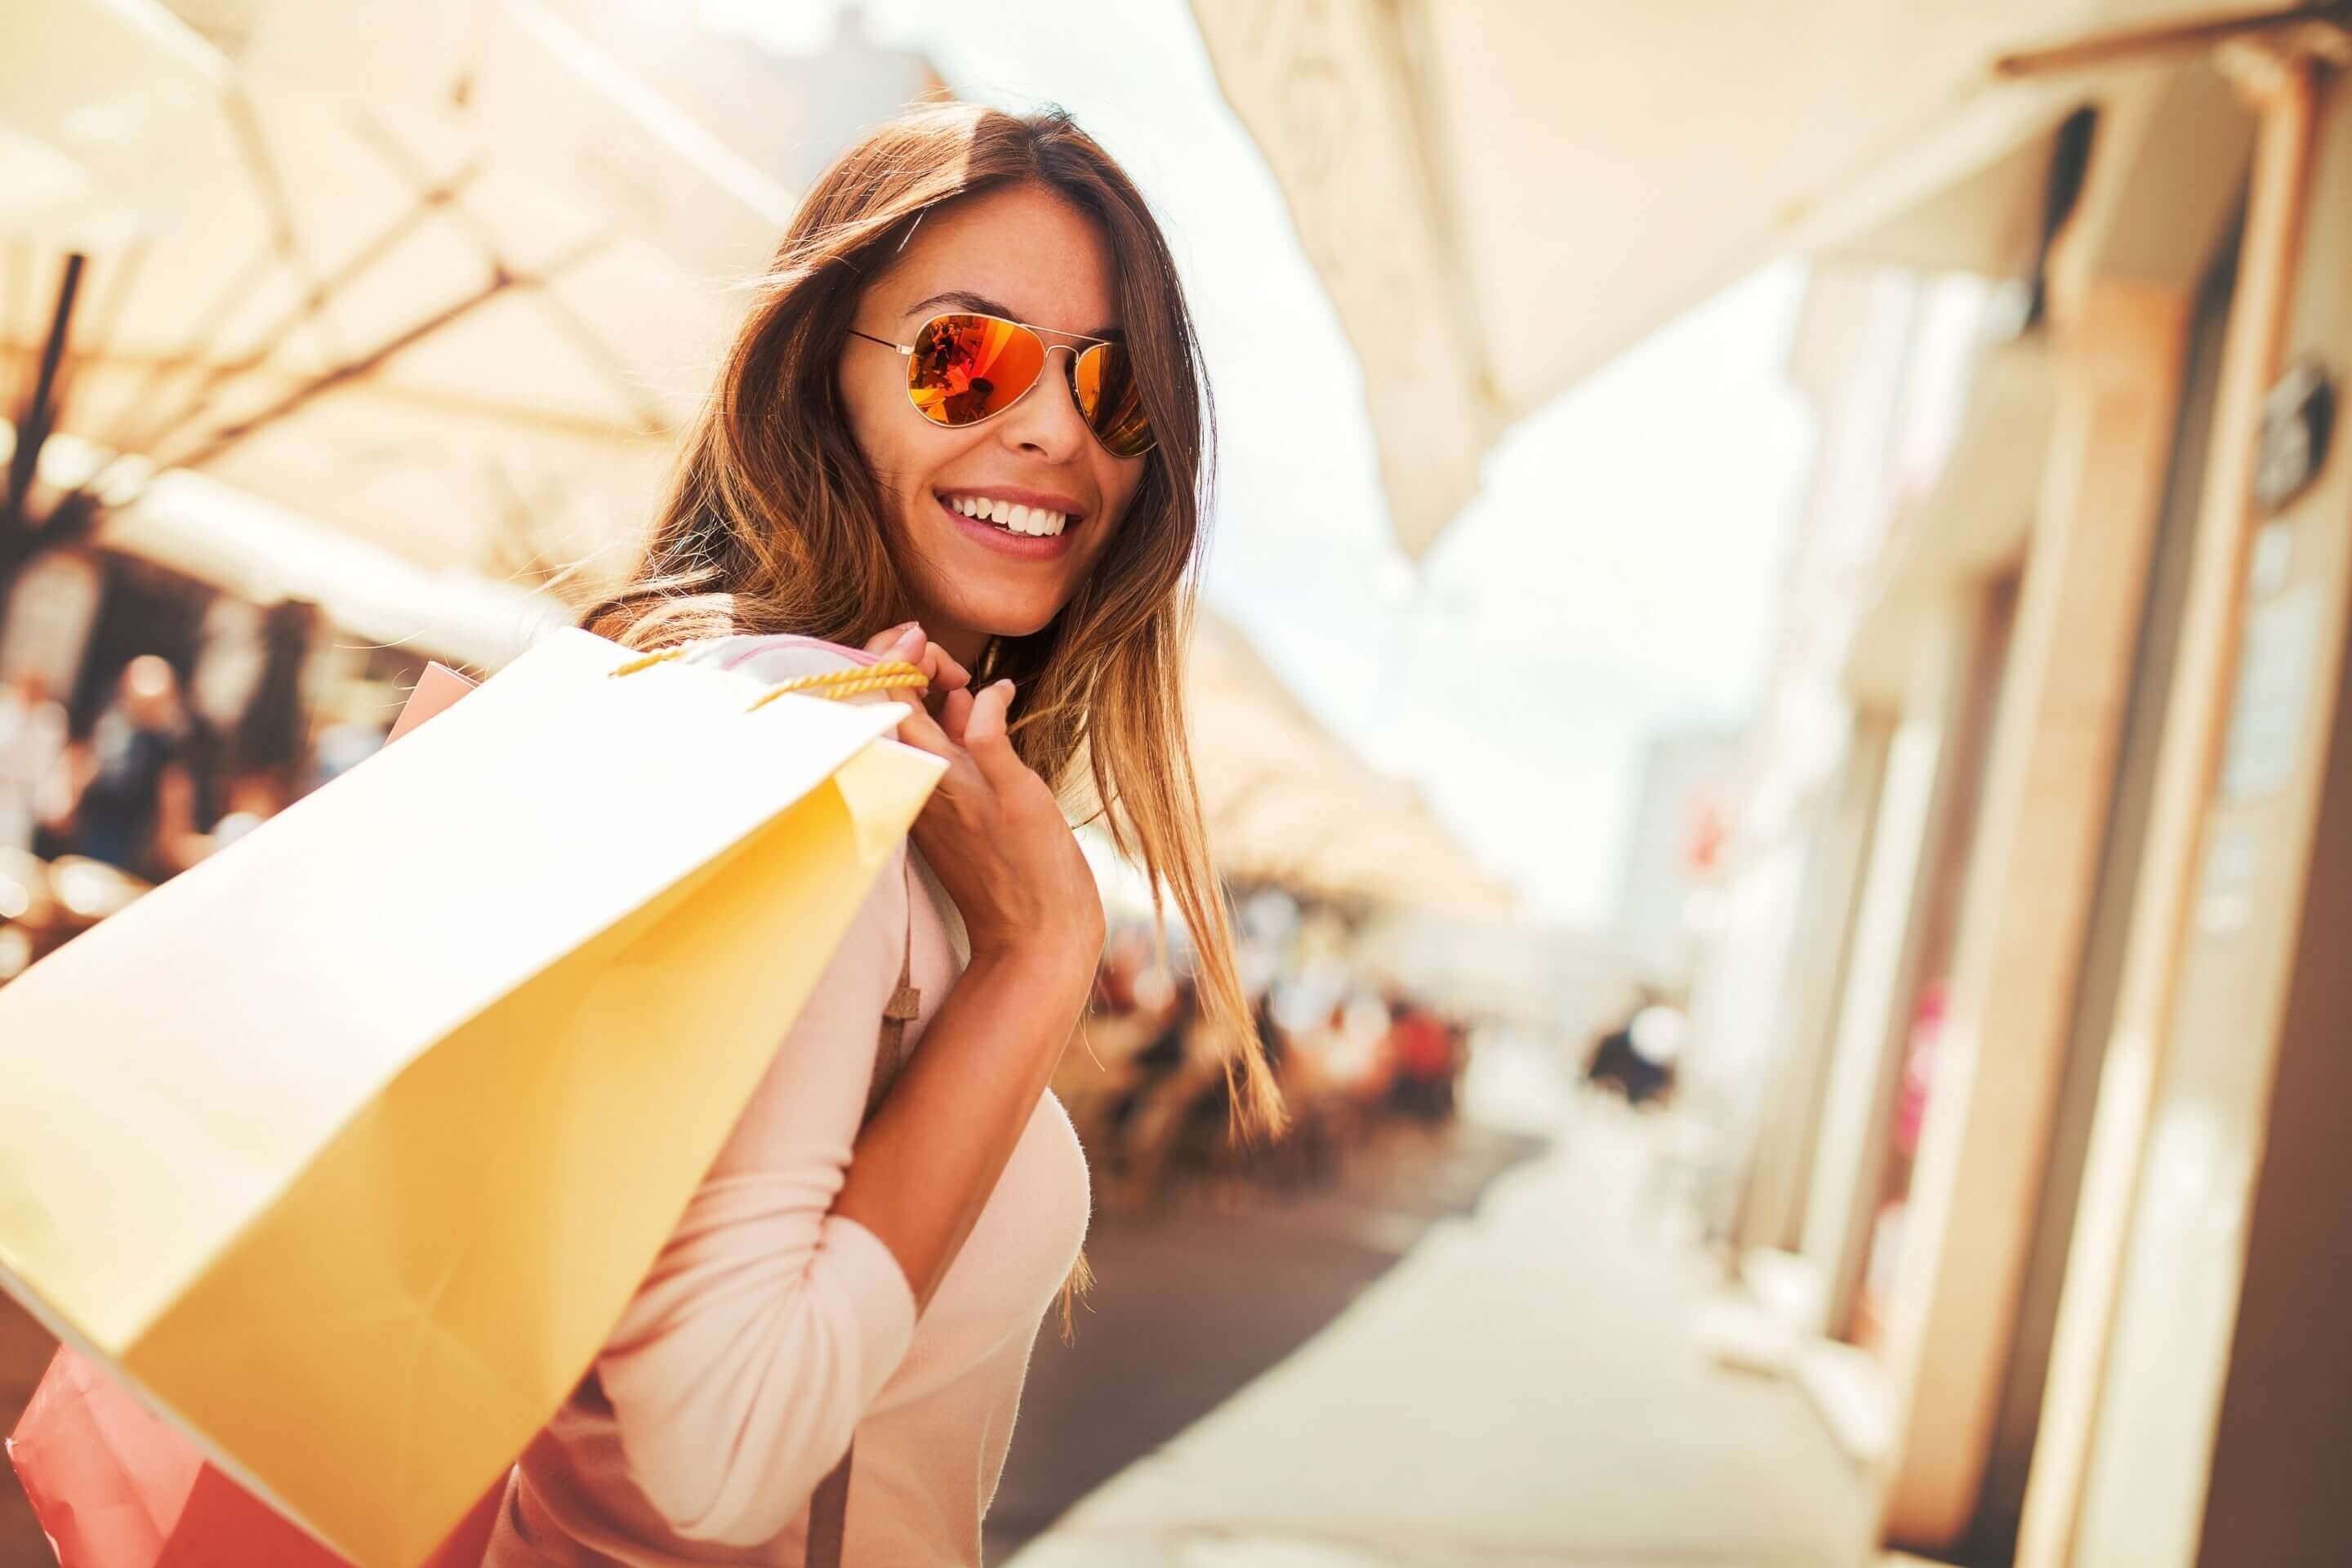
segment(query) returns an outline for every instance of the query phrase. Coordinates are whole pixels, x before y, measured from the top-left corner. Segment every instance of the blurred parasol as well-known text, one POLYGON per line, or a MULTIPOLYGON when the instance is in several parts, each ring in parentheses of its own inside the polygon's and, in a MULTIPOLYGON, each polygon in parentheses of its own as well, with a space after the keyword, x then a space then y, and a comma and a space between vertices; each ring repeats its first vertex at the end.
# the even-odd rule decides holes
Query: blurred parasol
POLYGON ((15 400, 110 456, 33 483, 19 474, 8 497, 19 552, 32 528, 129 501, 163 468, 189 468, 393 550, 417 564, 527 576, 614 548, 644 516, 743 297, 790 215, 789 195, 674 110, 552 8, 529 0, 425 0, 394 9, 343 0, 189 1, 173 9, 145 0, 24 0, 0 14, 0 353, 16 370, 15 400))

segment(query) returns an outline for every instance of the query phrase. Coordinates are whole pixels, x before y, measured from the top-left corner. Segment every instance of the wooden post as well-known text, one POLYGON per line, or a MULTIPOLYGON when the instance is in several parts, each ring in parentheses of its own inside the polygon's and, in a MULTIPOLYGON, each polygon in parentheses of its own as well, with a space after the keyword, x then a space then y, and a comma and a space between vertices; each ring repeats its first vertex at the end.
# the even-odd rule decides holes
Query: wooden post
POLYGON ((1913 1181, 1886 1349, 1898 1426, 1885 1518, 1888 1539, 1906 1545, 1948 1546, 1966 1529, 1974 1512, 1999 1400, 2018 1289, 2038 1215, 2042 1164, 2064 1056, 2080 954, 2091 907, 2153 542, 2175 427, 2191 299, 2173 287, 2102 279, 2053 329, 2059 410, 1994 734, 1951 973, 1949 1014, 1937 1053, 1926 1124, 1913 1181))
POLYGON ((2202 519, 2117 1005, 2072 1240, 2017 1560, 2021 1568, 2064 1568, 2074 1562, 2075 1532, 2097 1433, 2098 1410, 2172 1005, 2176 966, 2203 846, 2202 826, 2229 707, 2252 523, 2250 491, 2264 393, 2275 374, 2303 226, 2316 94, 2313 68, 2294 61, 2262 72, 2253 90, 2260 121, 2238 279, 2224 354, 2202 519))

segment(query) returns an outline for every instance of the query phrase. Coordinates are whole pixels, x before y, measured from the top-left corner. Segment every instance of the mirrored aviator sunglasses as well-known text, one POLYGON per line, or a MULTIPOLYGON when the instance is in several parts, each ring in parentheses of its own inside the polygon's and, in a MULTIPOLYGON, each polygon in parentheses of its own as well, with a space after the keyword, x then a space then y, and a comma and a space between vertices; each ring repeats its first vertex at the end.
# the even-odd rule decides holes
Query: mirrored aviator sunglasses
POLYGON ((1117 341, 1081 339, 1083 344, 1048 343, 1035 328, 1003 318, 970 311, 934 316, 918 331, 912 343, 900 343, 852 329, 852 335, 895 350, 908 359, 908 393, 913 407, 931 423, 950 427, 969 426, 1008 410, 1034 388, 1054 347, 1070 350, 1069 384, 1076 406, 1097 442, 1118 458, 1139 458, 1155 444, 1125 344, 1117 341))

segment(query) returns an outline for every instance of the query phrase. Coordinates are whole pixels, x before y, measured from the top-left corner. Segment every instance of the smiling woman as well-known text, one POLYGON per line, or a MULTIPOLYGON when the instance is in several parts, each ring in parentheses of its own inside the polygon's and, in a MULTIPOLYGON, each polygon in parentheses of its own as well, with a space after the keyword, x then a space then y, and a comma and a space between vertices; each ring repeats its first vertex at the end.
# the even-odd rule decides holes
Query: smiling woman
POLYGON ((1084 801, 1176 907, 1193 939, 1201 991, 1223 1041, 1236 1135, 1279 1130, 1283 1111, 1235 973, 1226 910, 1205 854, 1180 680, 1200 564, 1210 422, 1198 349, 1166 244, 1128 176, 1067 118, 942 105, 892 122, 843 156, 809 193, 752 303, 631 580, 584 618, 592 629, 641 647, 692 641, 691 657, 773 679, 882 658, 917 664, 931 688, 898 732, 947 764, 903 861, 886 871, 597 1365, 516 1468, 488 1564, 976 1563, 1039 1317, 1081 1279, 1087 1174, 1073 1131, 1046 1085, 1085 1006, 1104 939, 1101 903, 1065 811, 1084 801), (845 1503, 854 1436, 857 1496, 845 1503))
POLYGON ((1128 513, 1150 463, 1144 451, 1115 452, 1102 433, 1124 423, 1118 409, 1081 394, 1080 361, 1126 355, 1117 264, 1104 227, 1055 187, 1024 182, 974 195, 925 223, 898 262, 865 293, 850 338, 858 349, 841 360, 840 385, 855 438, 885 488, 902 501, 909 586, 933 636, 966 662, 980 659, 991 636, 1031 636, 1044 629, 1080 594, 1122 528, 1150 529, 1155 520, 1128 513), (941 303, 971 307, 938 315, 941 303))

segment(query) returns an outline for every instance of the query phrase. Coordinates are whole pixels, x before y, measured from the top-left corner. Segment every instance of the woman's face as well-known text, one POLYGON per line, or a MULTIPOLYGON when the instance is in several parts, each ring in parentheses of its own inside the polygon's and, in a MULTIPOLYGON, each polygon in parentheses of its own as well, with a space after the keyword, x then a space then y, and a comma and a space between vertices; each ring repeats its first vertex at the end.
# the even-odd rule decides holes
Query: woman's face
MULTIPOLYGON (((846 340, 838 375, 855 436, 910 545, 903 565, 918 602, 912 607, 932 639, 969 664, 989 637, 1033 634, 1051 622, 1100 559, 1142 477, 1146 458, 1114 457, 1093 437, 1069 392, 1068 353, 1053 347, 1036 385, 1013 407, 976 425, 956 429, 931 423, 908 402, 906 357, 855 335, 846 340), (1058 536, 1024 535, 954 509, 980 500, 1064 515, 1058 536)), ((1099 337, 1119 332, 1112 253, 1096 223, 1044 186, 1022 185, 984 194, 925 216, 892 267, 862 295, 852 326, 894 343, 909 343, 925 321, 946 311, 981 311, 1061 332, 1099 337)))

